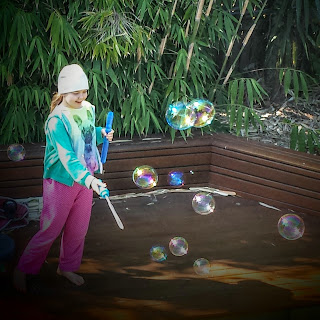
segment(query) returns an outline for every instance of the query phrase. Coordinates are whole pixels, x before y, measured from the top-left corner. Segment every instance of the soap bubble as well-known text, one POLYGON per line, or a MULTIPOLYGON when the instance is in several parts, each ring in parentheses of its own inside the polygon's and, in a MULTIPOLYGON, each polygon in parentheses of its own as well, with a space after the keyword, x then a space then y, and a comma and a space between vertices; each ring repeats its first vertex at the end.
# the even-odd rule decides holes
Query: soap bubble
POLYGON ((186 240, 182 237, 175 237, 171 239, 169 243, 169 248, 172 254, 176 256, 182 256, 188 253, 188 244, 186 240))
POLYGON ((151 166, 145 165, 143 165, 138 167, 133 171, 132 178, 134 183, 140 188, 145 189, 150 189, 157 185, 158 180, 158 176, 156 171, 151 166))
POLYGON ((23 160, 25 158, 26 152, 23 146, 19 144, 12 144, 8 147, 7 152, 7 154, 9 159, 16 162, 19 161, 23 160))
POLYGON ((213 105, 210 101, 202 99, 195 99, 186 105, 190 108, 195 112, 196 116, 196 120, 194 122, 193 126, 199 128, 203 127, 211 123, 214 117, 215 113, 215 109, 213 105))
POLYGON ((305 227, 303 220, 298 215, 294 214, 285 214, 279 219, 278 224, 278 230, 281 236, 288 240, 295 240, 301 237, 302 237, 303 233, 304 233, 305 227))
POLYGON ((157 262, 161 262, 167 259, 167 254, 165 248, 161 246, 153 246, 150 250, 150 255, 152 259, 153 260, 157 262))
POLYGON ((184 130, 192 127, 193 126, 196 119, 196 114, 193 109, 182 102, 178 101, 180 102, 171 103, 167 109, 165 116, 168 124, 173 128, 177 130, 184 130))
POLYGON ((201 275, 208 275, 210 272, 210 263, 207 259, 203 258, 196 259, 193 265, 194 270, 196 274, 201 275))
POLYGON ((193 197, 192 202, 192 206, 195 212, 201 215, 207 215, 213 212, 215 208, 215 201, 213 197, 210 193, 204 192, 199 192, 193 197))
POLYGON ((178 171, 173 170, 168 173, 168 183, 170 186, 174 186, 178 187, 183 186, 185 181, 184 180, 184 176, 183 172, 179 171, 178 171))

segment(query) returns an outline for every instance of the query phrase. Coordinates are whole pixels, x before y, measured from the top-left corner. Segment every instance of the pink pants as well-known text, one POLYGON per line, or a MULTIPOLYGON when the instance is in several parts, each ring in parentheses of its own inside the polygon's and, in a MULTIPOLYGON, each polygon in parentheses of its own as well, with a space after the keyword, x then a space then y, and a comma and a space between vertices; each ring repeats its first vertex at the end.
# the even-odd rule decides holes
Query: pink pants
POLYGON ((60 234, 63 229, 63 233, 61 239, 59 265, 60 270, 65 271, 76 271, 80 266, 82 258, 85 238, 88 228, 91 214, 93 193, 92 189, 88 189, 75 182, 72 187, 67 186, 51 179, 44 179, 43 184, 43 207, 40 219, 40 229, 32 238, 25 249, 18 263, 17 268, 21 271, 28 274, 36 274, 40 272, 41 267, 45 260, 53 242, 60 234))

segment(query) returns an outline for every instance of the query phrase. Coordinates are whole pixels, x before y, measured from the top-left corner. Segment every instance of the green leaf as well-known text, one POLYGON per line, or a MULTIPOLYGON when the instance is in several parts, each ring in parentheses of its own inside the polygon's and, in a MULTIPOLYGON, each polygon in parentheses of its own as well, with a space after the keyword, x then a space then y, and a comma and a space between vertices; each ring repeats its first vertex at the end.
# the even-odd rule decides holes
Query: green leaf
POLYGON ((240 79, 239 84, 238 94, 237 103, 239 104, 243 104, 244 90, 244 79, 240 79))
POLYGON ((252 85, 250 79, 246 79, 246 85, 248 97, 250 107, 253 108, 253 94, 252 85))
POLYGON ((240 133, 242 126, 243 112, 243 108, 241 107, 239 107, 237 111, 237 115, 236 130, 236 135, 238 136, 240 133))
POLYGON ((281 68, 279 72, 279 82, 281 85, 284 77, 285 72, 284 69, 281 68))
POLYGON ((297 145, 298 137, 298 126, 294 125, 291 130, 290 139, 290 149, 291 149, 295 150, 297 145))
POLYGON ((293 73, 293 77, 294 93, 296 103, 298 101, 299 93, 299 83, 298 76, 296 71, 294 71, 293 73))
POLYGON ((231 130, 235 121, 236 117, 236 108, 234 105, 232 106, 231 107, 229 118, 229 122, 230 130, 231 130))
POLYGON ((115 83, 118 88, 119 88, 119 84, 117 78, 117 77, 114 71, 110 66, 107 70, 107 72, 111 79, 113 83, 115 83))
POLYGON ((291 83, 291 72, 290 70, 286 70, 284 78, 284 91, 286 96, 287 96, 291 83))
POLYGON ((95 97, 98 98, 98 86, 97 79, 98 75, 94 74, 93 75, 92 79, 93 81, 93 85, 94 89, 95 97))
POLYGON ((244 124, 245 134, 248 135, 249 123, 249 110, 248 108, 244 108, 244 124))
POLYGON ((231 104, 235 104, 237 95, 238 93, 238 82, 237 80, 233 80, 231 86, 231 104))
POLYGON ((156 129, 157 129, 162 132, 163 132, 163 131, 157 118, 153 112, 154 111, 149 110, 150 114, 151 117, 155 125, 156 129))
POLYGON ((304 96, 308 102, 309 95, 308 94, 308 87, 305 79, 301 71, 300 73, 300 78, 302 89, 304 96))
POLYGON ((261 92, 265 94, 267 96, 268 94, 267 93, 255 79, 251 79, 251 82, 255 91, 255 93, 257 93, 260 99, 260 101, 264 99, 263 98, 261 92))
POLYGON ((305 152, 306 150, 306 137, 305 130, 302 128, 301 128, 298 135, 298 151, 305 152))
POLYGON ((34 37, 31 43, 30 43, 28 51, 26 60, 28 61, 28 59, 29 61, 34 48, 36 40, 36 36, 35 39, 34 37))
POLYGON ((314 154, 315 149, 315 145, 313 140, 312 131, 308 130, 307 133, 307 143, 308 149, 310 153, 310 154, 314 154))

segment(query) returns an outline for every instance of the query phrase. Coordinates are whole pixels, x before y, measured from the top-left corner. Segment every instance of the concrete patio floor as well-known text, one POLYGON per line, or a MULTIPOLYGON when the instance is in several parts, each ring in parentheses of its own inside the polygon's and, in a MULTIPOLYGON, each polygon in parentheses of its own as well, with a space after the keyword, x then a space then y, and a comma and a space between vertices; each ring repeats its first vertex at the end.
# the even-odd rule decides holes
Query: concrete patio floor
MULTIPOLYGON (((289 210, 276 210, 262 205, 255 201, 235 196, 225 196, 214 194, 216 205, 214 212, 205 216, 197 214, 190 205, 196 192, 166 192, 156 195, 142 196, 111 200, 124 225, 124 230, 119 229, 105 200, 94 198, 91 221, 86 240, 82 266, 79 271, 87 282, 78 288, 56 274, 59 250, 59 238, 55 241, 40 274, 41 288, 34 284, 34 290, 25 295, 16 292, 11 284, 11 268, 1 276, 1 319, 133 319, 137 320, 154 319, 320 319, 320 216, 296 212, 305 222, 305 232, 302 238, 291 241, 280 236, 277 227, 278 220, 282 215, 293 212, 289 210), (187 240, 189 247, 188 253, 180 257, 172 255, 168 247, 169 240, 176 236, 181 236, 187 240), (197 275, 192 266, 197 258, 207 258, 211 263, 210 273, 206 276, 197 275), (161 262, 154 262, 148 253, 153 245, 163 246, 167 251, 167 259, 161 262)), ((16 255, 14 264, 30 238, 38 230, 38 222, 30 222, 28 226, 14 231, 9 234, 16 242, 16 255)))

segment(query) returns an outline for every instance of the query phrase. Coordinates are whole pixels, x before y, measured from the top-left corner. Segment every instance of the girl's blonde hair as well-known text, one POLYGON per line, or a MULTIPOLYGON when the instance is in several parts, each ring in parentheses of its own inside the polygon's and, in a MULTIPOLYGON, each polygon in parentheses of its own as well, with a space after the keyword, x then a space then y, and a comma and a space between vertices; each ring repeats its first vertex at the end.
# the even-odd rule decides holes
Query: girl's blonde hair
POLYGON ((59 93, 55 93, 52 98, 51 104, 50 107, 50 113, 52 112, 57 105, 61 103, 63 99, 63 95, 59 93))

